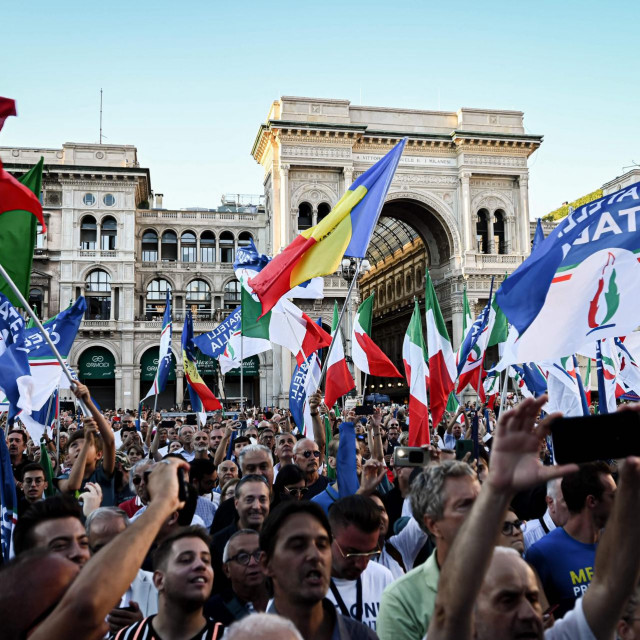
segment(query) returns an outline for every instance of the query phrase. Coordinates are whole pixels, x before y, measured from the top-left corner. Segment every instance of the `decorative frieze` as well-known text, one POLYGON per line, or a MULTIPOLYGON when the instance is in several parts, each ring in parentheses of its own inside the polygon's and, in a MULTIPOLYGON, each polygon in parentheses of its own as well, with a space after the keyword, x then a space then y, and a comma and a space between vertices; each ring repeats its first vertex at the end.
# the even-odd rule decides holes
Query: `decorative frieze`
POLYGON ((468 164, 473 164, 483 166, 514 167, 527 167, 527 160, 525 157, 513 156, 501 156, 479 155, 471 155, 465 154, 465 162, 468 164))

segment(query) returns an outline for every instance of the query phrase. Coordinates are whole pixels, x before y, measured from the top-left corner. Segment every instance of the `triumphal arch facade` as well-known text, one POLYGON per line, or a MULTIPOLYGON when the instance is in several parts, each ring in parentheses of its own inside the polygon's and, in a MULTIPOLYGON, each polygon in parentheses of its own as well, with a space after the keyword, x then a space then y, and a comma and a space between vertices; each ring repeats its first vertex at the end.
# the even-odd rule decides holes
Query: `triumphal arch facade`
MULTIPOLYGON (((542 136, 525 133, 522 111, 460 108, 457 112, 428 111, 352 105, 349 101, 286 96, 274 102, 255 139, 252 155, 264 168, 264 189, 269 227, 267 252, 275 255, 300 232, 325 216, 354 180, 393 147, 403 137, 409 138, 369 248, 370 270, 358 281, 361 295, 376 293, 374 336, 394 360, 401 359, 401 345, 415 297, 424 302, 424 267, 429 269, 455 348, 462 337, 462 293, 466 284, 470 302, 477 312, 488 298, 492 276, 498 284, 506 274, 512 272, 531 251, 528 193, 528 158, 541 144, 542 136)), ((348 281, 338 275, 326 277, 325 301, 299 302, 305 310, 329 322, 335 299, 344 300, 348 281)), ((274 374, 274 396, 283 397, 290 379, 290 362, 284 357, 280 382, 274 374)))

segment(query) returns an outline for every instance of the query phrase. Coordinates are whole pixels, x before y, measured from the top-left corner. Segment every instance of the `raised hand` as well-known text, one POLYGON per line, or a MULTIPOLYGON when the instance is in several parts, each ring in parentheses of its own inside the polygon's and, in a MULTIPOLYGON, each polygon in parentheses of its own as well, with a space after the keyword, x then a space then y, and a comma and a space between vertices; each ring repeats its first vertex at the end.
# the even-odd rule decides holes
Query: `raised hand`
POLYGON ((487 482, 498 490, 516 492, 521 491, 554 478, 561 477, 578 470, 578 466, 574 464, 555 466, 543 466, 540 462, 538 456, 540 439, 549 435, 549 423, 562 414, 557 413, 551 414, 536 427, 535 422, 541 408, 548 400, 548 395, 543 395, 536 399, 527 398, 513 409, 502 413, 497 424, 492 450, 490 471, 487 482))

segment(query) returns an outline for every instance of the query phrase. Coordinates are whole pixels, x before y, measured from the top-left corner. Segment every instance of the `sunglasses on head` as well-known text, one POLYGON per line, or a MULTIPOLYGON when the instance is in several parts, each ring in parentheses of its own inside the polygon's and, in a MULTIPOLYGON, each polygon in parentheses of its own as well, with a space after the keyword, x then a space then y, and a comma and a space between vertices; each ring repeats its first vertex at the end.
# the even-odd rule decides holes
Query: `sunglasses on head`
POLYGON ((314 458, 319 458, 320 456, 320 452, 318 451, 313 451, 307 450, 301 453, 301 455, 308 459, 312 456, 316 457, 314 458))

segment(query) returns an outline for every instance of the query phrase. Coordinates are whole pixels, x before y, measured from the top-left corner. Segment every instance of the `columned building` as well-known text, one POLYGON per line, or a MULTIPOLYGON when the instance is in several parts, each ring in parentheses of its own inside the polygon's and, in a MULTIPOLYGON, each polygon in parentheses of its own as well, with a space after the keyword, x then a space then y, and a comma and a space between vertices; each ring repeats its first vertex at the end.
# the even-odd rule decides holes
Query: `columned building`
MULTIPOLYGON (((251 154, 264 168, 265 207, 270 221, 269 250, 274 255, 303 229, 313 226, 329 212, 353 181, 406 136, 408 140, 367 255, 372 268, 359 280, 362 296, 374 291, 377 295, 373 333, 397 364, 415 295, 424 308, 424 268, 430 271, 454 347, 460 342, 462 330, 462 293, 466 285, 471 304, 478 309, 487 302, 492 276, 498 282, 520 264, 531 249, 528 190, 528 158, 542 143, 542 136, 525 133, 523 112, 464 108, 454 113, 351 105, 349 101, 285 96, 272 104, 265 123, 260 126, 251 154)), ((329 325, 335 298, 342 304, 349 283, 333 275, 326 280, 325 299, 314 304, 298 301, 307 312, 320 314, 329 325)), ((288 386, 292 368, 291 358, 283 358, 281 379, 288 386)), ((287 388, 274 379, 273 395, 285 400, 287 388)), ((387 389, 398 381, 373 381, 387 389)))
MULTIPOLYGON (((167 210, 162 207, 162 194, 152 192, 149 169, 140 167, 135 146, 64 143, 61 149, 0 148, 0 157, 6 169, 18 177, 44 157, 44 172, 41 198, 48 231, 38 235, 34 258, 29 303, 35 306, 41 319, 51 318, 81 294, 86 297, 88 308, 70 355, 70 362, 103 408, 134 408, 150 388, 157 369, 159 341, 167 289, 172 291, 174 369, 158 406, 165 409, 183 402, 184 390, 180 338, 186 309, 193 313, 195 335, 214 329, 240 302, 240 289, 232 268, 237 249, 253 239, 259 247, 266 245, 267 221, 261 196, 224 197, 222 205, 214 209, 167 210)), ((271 404, 272 354, 266 353, 246 361, 244 391, 251 402, 271 404)), ((202 355, 198 368, 211 389, 219 395, 218 363, 202 355)), ((239 396, 239 378, 236 371, 228 373, 225 385, 227 395, 239 396)))

